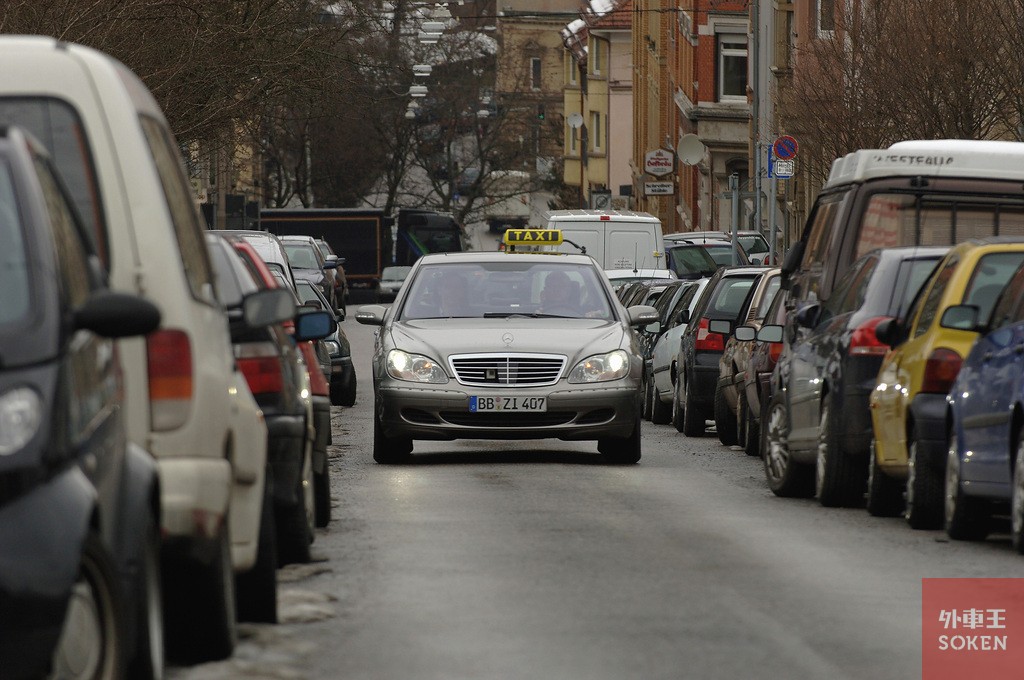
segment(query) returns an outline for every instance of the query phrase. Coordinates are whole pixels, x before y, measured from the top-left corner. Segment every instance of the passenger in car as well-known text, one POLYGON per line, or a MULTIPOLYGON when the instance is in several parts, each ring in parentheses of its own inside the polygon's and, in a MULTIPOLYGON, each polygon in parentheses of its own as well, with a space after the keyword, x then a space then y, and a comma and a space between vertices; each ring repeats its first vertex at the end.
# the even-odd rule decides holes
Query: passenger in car
POLYGON ((449 272, 441 275, 435 288, 435 292, 440 317, 456 317, 469 315, 469 308, 467 290, 467 283, 461 275, 453 272, 449 272))
POLYGON ((578 285, 570 279, 568 275, 563 272, 556 271, 551 273, 546 277, 540 297, 541 305, 538 311, 542 313, 572 316, 579 315, 581 311, 580 306, 578 285))

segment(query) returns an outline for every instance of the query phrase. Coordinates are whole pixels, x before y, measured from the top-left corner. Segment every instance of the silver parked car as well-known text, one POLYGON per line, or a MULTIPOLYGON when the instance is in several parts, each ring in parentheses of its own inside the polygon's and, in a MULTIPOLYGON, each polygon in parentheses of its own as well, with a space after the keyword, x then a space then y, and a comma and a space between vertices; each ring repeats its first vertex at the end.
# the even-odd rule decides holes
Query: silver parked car
POLYGON ((583 255, 494 252, 425 255, 417 261, 392 307, 373 305, 360 307, 355 318, 361 323, 381 326, 373 358, 374 406, 374 459, 381 464, 407 461, 415 439, 529 439, 598 440, 598 450, 612 463, 636 463, 641 457, 640 441, 642 357, 632 326, 646 324, 657 318, 656 310, 646 305, 623 309, 594 259, 583 255))

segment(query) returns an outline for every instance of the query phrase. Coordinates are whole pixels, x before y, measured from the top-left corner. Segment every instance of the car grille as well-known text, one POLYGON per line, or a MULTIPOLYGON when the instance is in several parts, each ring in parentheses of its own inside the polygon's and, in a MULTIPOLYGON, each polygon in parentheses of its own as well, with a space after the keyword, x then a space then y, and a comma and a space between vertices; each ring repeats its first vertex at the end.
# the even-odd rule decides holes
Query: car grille
POLYGON ((571 422, 576 416, 576 412, 473 412, 445 411, 440 413, 440 417, 447 422, 455 425, 488 428, 527 428, 562 425, 571 422))
POLYGON ((524 387, 553 385, 559 380, 566 362, 566 357, 558 355, 532 354, 469 354, 449 357, 450 365, 459 383, 469 386, 511 386, 524 387))

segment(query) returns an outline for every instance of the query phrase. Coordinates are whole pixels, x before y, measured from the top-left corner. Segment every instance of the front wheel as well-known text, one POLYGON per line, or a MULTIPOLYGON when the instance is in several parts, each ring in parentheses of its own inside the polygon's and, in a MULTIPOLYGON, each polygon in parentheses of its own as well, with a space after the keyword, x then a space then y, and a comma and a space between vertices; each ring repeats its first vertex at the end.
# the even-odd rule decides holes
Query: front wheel
POLYGON ((157 519, 151 513, 147 520, 146 536, 140 561, 139 594, 137 605, 137 634, 136 645, 129 663, 129 677, 141 680, 163 680, 165 671, 164 620, 163 597, 161 586, 160 555, 161 537, 157 519))
POLYGON ((250 570, 236 576, 237 611, 239 620, 267 623, 278 623, 277 602, 277 582, 276 578, 277 560, 276 529, 273 510, 272 473, 268 467, 261 510, 256 562, 250 570))
POLYGON ((53 654, 53 677, 86 680, 114 680, 123 676, 125 670, 122 665, 124 625, 122 620, 124 603, 120 595, 120 587, 116 570, 99 537, 91 533, 85 539, 78 577, 72 589, 61 634, 53 654))
POLYGON ((746 454, 753 457, 761 455, 760 441, 761 439, 759 420, 754 418, 753 411, 750 407, 745 395, 741 395, 741 405, 739 417, 744 421, 742 444, 746 454))
POLYGON ((990 510, 987 504, 979 499, 967 496, 963 493, 959 478, 960 470, 960 461, 952 432, 950 438, 945 479, 945 497, 944 502, 945 526, 948 536, 955 540, 975 541, 984 539, 990 531, 990 510))
POLYGON ((652 384, 651 391, 652 395, 651 422, 655 424, 668 424, 672 419, 672 404, 668 403, 662 402, 658 394, 656 385, 652 378, 652 384))
POLYGON ((689 381, 685 381, 683 387, 684 392, 683 407, 683 434, 689 437, 701 437, 705 434, 706 424, 704 416, 697 405, 690 389, 689 381))
POLYGON ((1011 537, 1014 550, 1020 554, 1024 554, 1024 434, 1019 434, 1016 450, 1016 457, 1013 472, 1011 504, 1011 537))
POLYGON ((681 386, 682 377, 678 375, 673 387, 673 393, 671 419, 672 424, 679 433, 684 431, 684 415, 683 407, 684 403, 683 398, 680 392, 682 385, 681 386))
POLYGON ((598 441, 598 450, 609 463, 616 464, 636 464, 641 458, 641 424, 642 420, 638 411, 633 431, 627 438, 605 438, 598 441))
POLYGON ((867 491, 866 509, 872 516, 881 517, 893 517, 902 514, 904 504, 901 487, 897 481, 885 474, 878 463, 874 442, 872 442, 869 457, 869 467, 867 491))
POLYGON ((826 393, 821 402, 815 477, 815 491, 821 505, 827 507, 857 506, 862 499, 865 471, 862 466, 856 464, 856 459, 844 450, 839 436, 840 425, 837 412, 832 405, 832 394, 826 393))
POLYGON ((373 457, 375 462, 379 464, 398 464, 408 462, 413 446, 411 438, 388 438, 384 433, 379 418, 375 414, 374 422, 373 457))
POLYGON ((737 419, 736 415, 729 406, 724 393, 723 382, 719 382, 716 387, 714 398, 714 417, 718 438, 723 445, 730 446, 737 442, 737 419))
POLYGON ((936 473, 934 461, 925 460, 916 436, 916 431, 909 434, 908 471, 906 486, 905 518, 913 529, 940 529, 943 524, 943 479, 936 473))
POLYGON ((767 408, 766 419, 762 424, 765 437, 764 456, 763 460, 768 486, 775 495, 782 497, 811 497, 814 492, 815 472, 812 466, 795 462, 792 458, 788 448, 789 416, 783 392, 779 390, 772 398, 767 408))

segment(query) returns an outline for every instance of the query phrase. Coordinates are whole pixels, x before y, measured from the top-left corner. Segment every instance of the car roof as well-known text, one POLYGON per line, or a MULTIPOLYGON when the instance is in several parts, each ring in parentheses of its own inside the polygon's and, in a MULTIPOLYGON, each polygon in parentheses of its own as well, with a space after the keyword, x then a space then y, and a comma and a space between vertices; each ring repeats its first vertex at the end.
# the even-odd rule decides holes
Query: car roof
POLYGON ((417 261, 425 265, 446 263, 507 262, 511 258, 537 263, 559 263, 598 266, 596 262, 591 256, 579 254, 554 252, 546 252, 468 251, 462 252, 432 253, 421 256, 417 261))

